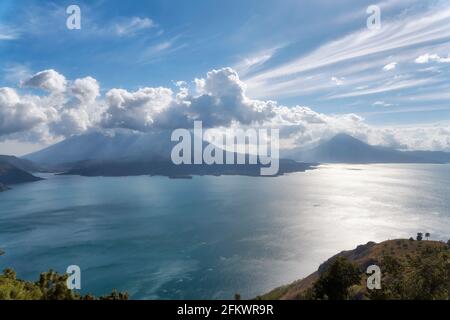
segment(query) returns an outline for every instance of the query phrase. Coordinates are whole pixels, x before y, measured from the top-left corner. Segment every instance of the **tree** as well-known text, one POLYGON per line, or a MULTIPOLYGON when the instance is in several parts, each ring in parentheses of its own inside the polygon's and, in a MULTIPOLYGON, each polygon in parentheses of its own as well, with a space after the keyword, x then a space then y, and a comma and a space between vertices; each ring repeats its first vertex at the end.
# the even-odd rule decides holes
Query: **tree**
POLYGON ((423 233, 417 233, 417 238, 416 236, 417 241, 422 241, 423 237, 423 233))
POLYGON ((450 262, 447 255, 438 248, 427 248, 426 250, 422 250, 417 256, 412 258, 409 265, 411 271, 405 282, 405 287, 403 299, 424 300, 444 300, 449 298, 450 278, 450 262))
POLYGON ((353 285, 359 284, 361 279, 361 272, 356 266, 345 258, 341 257, 338 257, 330 264, 322 274, 314 286, 314 294, 316 299, 343 300, 348 299, 349 293, 349 288, 353 285))
POLYGON ((429 244, 409 255, 405 259, 400 257, 390 256, 385 256, 381 262, 383 279, 381 290, 375 290, 368 292, 368 299, 394 300, 398 299, 403 300, 446 300, 449 298, 450 280, 450 263, 448 251, 442 246, 435 246, 429 244))
POLYGON ((426 232, 428 233, 425 233, 425 236, 427 239, 428 240, 430 236, 430 233, 426 232))
POLYGON ((83 296, 76 292, 68 289, 66 282, 68 276, 67 274, 61 275, 52 270, 41 274, 39 281, 35 282, 24 281, 16 278, 16 272, 12 269, 5 269, 1 275, 0 273, 0 300, 77 300, 129 300, 129 295, 125 292, 118 292, 117 290, 113 290, 110 294, 104 296, 96 297, 90 294, 83 296))
POLYGON ((8 268, 4 270, 3 273, 5 277, 11 280, 16 280, 16 272, 13 270, 9 268, 8 268))
MULTIPOLYGON (((129 296, 127 292, 124 293, 120 292, 119 292, 115 289, 114 289, 111 294, 104 296, 99 297, 99 300, 128 300, 129 298, 129 296)), ((86 297, 86 300, 93 300, 90 295, 86 297)), ((94 298, 95 300, 95 297, 94 298)))
POLYGON ((448 247, 450 248, 450 238, 447 242, 448 247))
POLYGON ((52 270, 47 271, 49 272, 41 273, 39 281, 36 283, 43 293, 42 300, 73 300, 78 299, 76 295, 72 290, 68 289, 66 282, 68 277, 68 274, 60 275, 56 272, 52 270))

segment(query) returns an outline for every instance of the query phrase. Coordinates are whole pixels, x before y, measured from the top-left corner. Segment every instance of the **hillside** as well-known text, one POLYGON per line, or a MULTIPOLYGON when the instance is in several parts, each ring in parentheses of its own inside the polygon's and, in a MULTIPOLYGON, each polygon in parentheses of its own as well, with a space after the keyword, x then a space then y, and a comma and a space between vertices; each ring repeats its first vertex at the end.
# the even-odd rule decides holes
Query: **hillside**
POLYGON ((46 171, 43 167, 36 164, 31 161, 26 159, 22 159, 14 156, 4 155, 0 155, 0 163, 6 163, 11 165, 19 169, 30 173, 37 172, 44 172, 46 171))
POLYGON ((337 259, 342 258, 356 267, 361 277, 360 282, 350 288, 350 299, 410 299, 421 298, 426 299, 431 296, 437 299, 448 299, 450 286, 450 250, 448 245, 442 242, 432 241, 421 241, 400 239, 398 240, 390 240, 380 243, 369 242, 352 250, 342 252, 332 257, 319 266, 318 270, 305 278, 275 289, 268 293, 258 297, 257 299, 270 300, 279 300, 314 299, 314 293, 315 285, 321 277, 337 259), (366 287, 367 276, 364 271, 371 265, 378 265, 382 271, 382 290, 369 291, 366 287), (417 283, 421 283, 423 287, 417 291, 417 283))
POLYGON ((450 153, 443 152, 421 151, 401 151, 390 148, 370 145, 349 135, 341 133, 335 136, 331 139, 323 142, 316 146, 311 148, 301 149, 295 149, 284 152, 284 156, 299 161, 310 162, 333 163, 349 163, 358 164, 381 163, 450 163, 450 153))
POLYGON ((0 183, 4 185, 10 185, 28 182, 33 182, 38 181, 43 179, 37 177, 10 164, 0 162, 0 183))
POLYGON ((44 166, 56 167, 67 164, 71 164, 83 161, 151 161, 170 160, 171 148, 170 132, 166 131, 146 133, 140 133, 130 130, 112 130, 96 131, 74 136, 36 152, 27 155, 22 158, 44 166))

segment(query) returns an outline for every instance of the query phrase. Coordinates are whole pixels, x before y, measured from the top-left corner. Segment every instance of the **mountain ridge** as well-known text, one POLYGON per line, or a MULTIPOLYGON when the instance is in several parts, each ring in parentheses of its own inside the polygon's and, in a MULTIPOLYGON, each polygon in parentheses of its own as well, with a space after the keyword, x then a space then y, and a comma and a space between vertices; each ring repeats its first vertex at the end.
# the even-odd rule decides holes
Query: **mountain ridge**
POLYGON ((370 145, 350 135, 344 133, 340 133, 312 148, 296 148, 284 153, 285 157, 299 161, 309 162, 330 163, 368 164, 373 163, 426 163, 435 164, 450 163, 450 153, 433 151, 402 151, 391 148, 370 145))
POLYGON ((18 184, 28 182, 34 182, 39 181, 44 179, 35 176, 8 163, 0 162, 0 184, 2 184, 4 188, 3 191, 7 190, 9 185, 18 184))
MULTIPOLYGON (((56 172, 72 175, 95 176, 122 176, 145 175, 159 175, 173 177, 185 177, 193 175, 234 175, 259 176, 261 168, 266 166, 259 163, 250 165, 246 154, 246 165, 231 164, 221 165, 196 165, 192 164, 174 165, 171 159, 172 147, 178 143, 171 140, 171 131, 162 131, 144 134, 126 130, 95 132, 87 134, 75 136, 37 152, 24 156, 24 158, 38 163, 43 166, 51 167, 56 172)), ((301 163, 286 159, 280 159, 280 167, 278 175, 293 172, 302 172, 313 168, 312 164, 301 163)), ((223 152, 225 158, 232 153, 217 148, 223 152)), ((202 150, 208 143, 203 141, 202 150)), ((191 150, 192 158, 195 153, 191 150)), ((190 148, 195 148, 193 143, 190 148)), ((236 157, 236 152, 231 156, 236 157)))
POLYGON ((0 155, 0 163, 7 163, 19 169, 30 173, 37 172, 44 172, 47 170, 46 169, 40 166, 29 160, 10 155, 0 155))
MULTIPOLYGON (((37 152, 26 155, 22 159, 32 161, 43 167, 51 167, 53 171, 66 172, 72 169, 85 167, 89 164, 107 163, 111 168, 121 162, 138 164, 170 162, 171 149, 177 143, 170 140, 170 131, 162 131, 143 134, 128 130, 118 130, 116 131, 94 131, 87 134, 72 137, 37 152)), ((313 148, 297 148, 290 150, 281 150, 280 158, 306 163, 339 163, 360 164, 383 163, 424 163, 435 164, 450 163, 450 153, 439 151, 403 151, 386 147, 370 145, 348 134, 340 133, 328 140, 323 141, 313 148)))

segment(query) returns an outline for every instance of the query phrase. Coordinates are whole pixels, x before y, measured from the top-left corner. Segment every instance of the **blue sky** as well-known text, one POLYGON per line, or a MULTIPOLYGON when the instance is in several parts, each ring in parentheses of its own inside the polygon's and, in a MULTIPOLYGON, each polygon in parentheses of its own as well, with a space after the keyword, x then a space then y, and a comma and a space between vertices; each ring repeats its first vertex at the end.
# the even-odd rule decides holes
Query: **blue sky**
POLYGON ((308 106, 316 112, 327 115, 354 114, 364 118, 366 124, 376 126, 448 125, 450 118, 450 1, 424 1, 386 0, 378 1, 298 1, 236 0, 160 1, 18 1, 2 0, 0 8, 0 87, 12 87, 21 94, 43 94, 38 90, 17 85, 39 71, 53 69, 70 80, 89 76, 98 80, 102 95, 115 87, 133 91, 146 87, 164 87, 176 89, 174 82, 182 80, 193 87, 195 78, 203 78, 209 70, 232 67, 247 86, 246 95, 252 99, 273 100, 287 106, 308 106), (65 7, 75 3, 81 7, 82 30, 67 30, 65 7), (366 28, 367 6, 377 4, 381 9, 381 29, 375 32, 366 28))

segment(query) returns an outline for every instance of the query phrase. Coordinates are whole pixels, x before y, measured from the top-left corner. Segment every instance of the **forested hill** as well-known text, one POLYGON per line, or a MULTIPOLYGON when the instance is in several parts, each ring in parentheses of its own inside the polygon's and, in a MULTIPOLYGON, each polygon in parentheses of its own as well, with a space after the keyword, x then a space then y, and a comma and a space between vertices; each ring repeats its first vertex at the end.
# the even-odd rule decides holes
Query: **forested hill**
POLYGON ((370 242, 355 249, 339 253, 322 264, 317 271, 306 277, 291 284, 277 288, 272 291, 256 298, 259 299, 280 299, 284 300, 307 299, 408 299, 432 300, 439 299, 448 300, 450 292, 450 243, 423 240, 419 241, 411 238, 385 241, 381 243, 370 242), (381 290, 368 290, 366 269, 371 265, 380 266, 382 275, 381 290))

